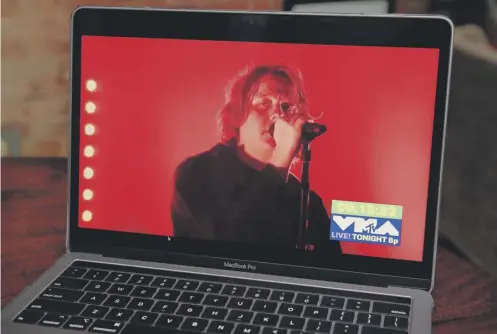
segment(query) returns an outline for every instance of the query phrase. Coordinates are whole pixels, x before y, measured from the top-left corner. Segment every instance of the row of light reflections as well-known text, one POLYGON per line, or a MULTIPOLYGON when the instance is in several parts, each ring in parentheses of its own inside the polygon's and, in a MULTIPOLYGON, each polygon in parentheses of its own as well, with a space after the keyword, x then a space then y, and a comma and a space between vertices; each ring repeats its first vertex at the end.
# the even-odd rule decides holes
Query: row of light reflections
MULTIPOLYGON (((83 177, 87 180, 91 180, 94 176, 95 173, 93 168, 89 165, 92 159, 95 155, 95 150, 94 146, 88 144, 83 147, 83 154, 86 159, 84 161, 85 166, 83 169, 83 177)), ((97 107, 95 103, 90 99, 84 103, 84 111, 89 115, 93 115, 97 111, 97 107)), ((86 122, 84 125, 84 136, 94 136, 96 132, 96 128, 94 124, 90 122, 86 122)), ((85 84, 85 88, 90 94, 96 92, 98 88, 97 82, 92 79, 88 79, 85 84)), ((91 201, 94 197, 94 193, 92 189, 84 188, 82 191, 82 197, 85 202, 91 201)), ((93 213, 87 209, 82 210, 81 218, 84 222, 88 222, 92 221, 93 217, 93 213)))

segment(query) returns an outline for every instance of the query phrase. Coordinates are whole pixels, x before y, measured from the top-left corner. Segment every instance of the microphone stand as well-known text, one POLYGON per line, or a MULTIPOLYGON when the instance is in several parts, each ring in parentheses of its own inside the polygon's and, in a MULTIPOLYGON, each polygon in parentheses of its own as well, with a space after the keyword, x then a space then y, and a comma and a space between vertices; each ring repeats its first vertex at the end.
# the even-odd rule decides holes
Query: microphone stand
POLYGON ((309 174, 309 170, 311 157, 311 153, 310 140, 304 139, 302 146, 302 159, 301 186, 300 218, 298 234, 298 238, 297 249, 305 249, 306 247, 307 232, 308 222, 309 200, 310 189, 309 174))
POLYGON ((301 188, 300 218, 296 249, 307 250, 308 248, 307 238, 309 209, 310 186, 309 177, 309 172, 311 157, 311 141, 326 132, 326 126, 314 123, 306 123, 303 128, 302 157, 301 188))

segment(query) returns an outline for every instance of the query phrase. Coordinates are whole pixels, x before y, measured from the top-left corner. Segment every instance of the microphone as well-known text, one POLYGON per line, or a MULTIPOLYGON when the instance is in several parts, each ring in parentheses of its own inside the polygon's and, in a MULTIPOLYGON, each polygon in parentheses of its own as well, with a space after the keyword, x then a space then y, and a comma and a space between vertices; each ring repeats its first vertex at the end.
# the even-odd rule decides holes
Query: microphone
POLYGON ((302 131, 302 138, 308 141, 311 141, 317 137, 325 133, 327 129, 325 125, 317 123, 306 122, 303 126, 302 131))

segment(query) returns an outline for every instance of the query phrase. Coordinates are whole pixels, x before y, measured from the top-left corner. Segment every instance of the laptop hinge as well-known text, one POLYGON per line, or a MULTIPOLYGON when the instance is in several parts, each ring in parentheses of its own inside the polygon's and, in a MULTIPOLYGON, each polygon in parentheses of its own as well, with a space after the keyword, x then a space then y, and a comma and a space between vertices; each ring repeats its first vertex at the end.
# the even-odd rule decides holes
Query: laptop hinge
POLYGON ((416 280, 416 284, 410 285, 397 285, 389 284, 388 283, 387 288, 394 288, 411 289, 427 291, 431 290, 430 289, 429 285, 427 286, 426 287, 425 280, 416 280))
POLYGON ((138 250, 126 248, 113 247, 113 248, 104 250, 106 251, 102 253, 102 256, 107 257, 123 259, 151 262, 168 263, 168 255, 162 252, 158 252, 142 250, 138 250))
MULTIPOLYGON (((140 261, 189 266, 200 268, 208 268, 226 270, 242 271, 267 275, 271 275, 287 277, 302 278, 324 281, 330 281, 349 284, 364 285, 375 287, 387 288, 390 283, 400 283, 395 277, 387 278, 383 276, 362 274, 329 270, 295 267, 279 264, 242 261, 246 264, 258 268, 254 270, 240 270, 224 266, 226 262, 237 261, 226 259, 209 257, 196 255, 175 253, 169 253, 131 249, 127 248, 114 248, 108 249, 101 255, 106 257, 140 261)), ((397 288, 402 286, 400 284, 396 284, 397 288)))

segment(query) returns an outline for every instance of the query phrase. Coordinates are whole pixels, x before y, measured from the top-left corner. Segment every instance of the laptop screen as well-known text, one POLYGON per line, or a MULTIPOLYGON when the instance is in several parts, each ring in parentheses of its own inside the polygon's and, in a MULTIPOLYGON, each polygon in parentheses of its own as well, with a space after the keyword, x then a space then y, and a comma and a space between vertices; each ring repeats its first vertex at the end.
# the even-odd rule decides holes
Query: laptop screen
POLYGON ((206 240, 279 250, 299 250, 332 255, 347 254, 422 262, 439 53, 438 49, 416 48, 207 41, 173 39, 83 36, 81 66, 81 118, 79 200, 79 226, 83 228, 164 236, 171 242, 206 240))

